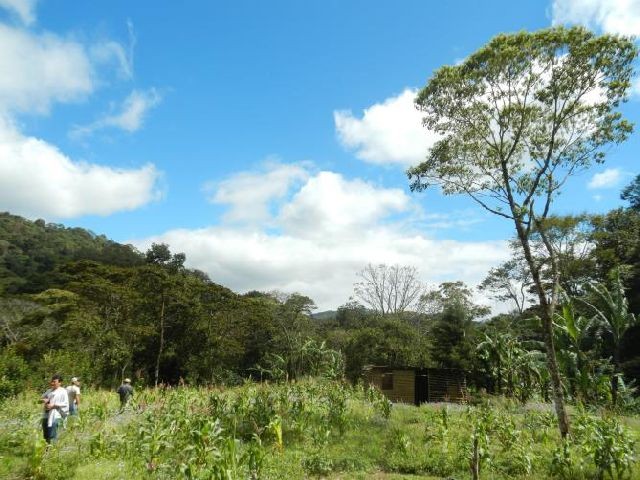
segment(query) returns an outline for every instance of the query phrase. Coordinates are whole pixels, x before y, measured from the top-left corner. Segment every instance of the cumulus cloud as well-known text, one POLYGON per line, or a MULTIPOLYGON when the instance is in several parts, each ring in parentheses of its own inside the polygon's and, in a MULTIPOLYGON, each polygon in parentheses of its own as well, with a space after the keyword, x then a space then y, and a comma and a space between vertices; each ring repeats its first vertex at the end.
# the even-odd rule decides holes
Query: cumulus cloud
POLYGON ((596 173, 588 183, 588 189, 600 189, 611 188, 617 186, 620 182, 623 176, 622 170, 613 168, 614 169, 607 169, 600 173, 596 173))
POLYGON ((0 78, 0 113, 35 113, 44 114, 48 112, 52 103, 74 101, 84 98, 94 90, 93 68, 82 44, 48 33, 36 35, 24 30, 0 24, 0 71, 5 72, 0 78))
POLYGON ((94 122, 85 126, 76 126, 71 130, 70 135, 73 138, 81 138, 93 134, 95 131, 107 128, 114 128, 123 130, 131 133, 140 129, 149 110, 155 107, 161 102, 162 98, 160 94, 155 88, 144 91, 134 90, 122 103, 119 107, 117 112, 111 114, 105 115, 94 122))
POLYGON ((552 7, 552 20, 554 24, 575 23, 602 30, 607 33, 635 36, 640 36, 640 1, 636 0, 554 0, 552 7))
POLYGON ((135 242, 142 249, 148 248, 152 242, 166 242, 175 251, 186 252, 188 265, 207 272, 217 282, 241 292, 252 290, 267 291, 275 289, 306 294, 315 300, 320 309, 333 309, 347 301, 352 292, 357 272, 369 263, 412 265, 420 270, 423 280, 431 284, 453 279, 461 279, 473 285, 481 281, 489 269, 508 258, 508 250, 504 242, 475 242, 437 241, 419 234, 407 235, 390 227, 364 229, 352 232, 349 242, 327 235, 324 241, 319 234, 314 238, 303 238, 287 234, 279 235, 256 231, 249 234, 226 227, 212 227, 198 230, 173 230, 159 236, 135 242))
MULTIPOLYGON (((136 169, 120 169, 73 160, 49 143, 22 133, 16 126, 18 116, 26 114, 47 115, 54 104, 83 100, 96 90, 98 67, 88 45, 47 32, 36 33, 24 28, 17 28, 0 23, 0 70, 6 74, 0 76, 0 209, 29 217, 70 218, 88 214, 107 215, 117 211, 134 209, 157 198, 159 194, 155 186, 159 174, 153 165, 149 164, 136 169)), ((104 120, 108 124, 130 129, 138 128, 149 104, 158 101, 155 92, 143 93, 140 98, 133 96, 120 113, 104 120)), ((26 22, 35 2, 3 2, 0 6, 13 5, 26 22)))
POLYGON ((30 25, 36 21, 35 10, 36 0, 0 0, 0 7, 10 11, 20 19, 25 25, 30 25))
MULTIPOLYGON (((186 252, 188 265, 205 271, 216 281, 240 292, 252 290, 278 290, 303 293, 313 298, 321 309, 334 308, 348 301, 358 271, 369 263, 385 263, 417 266, 426 282, 435 283, 453 279, 461 279, 472 284, 478 283, 489 269, 507 258, 510 253, 504 242, 467 242, 434 240, 407 225, 403 216, 414 209, 411 198, 399 189, 382 188, 359 179, 348 179, 334 172, 320 171, 306 176, 305 180, 286 198, 268 224, 233 225, 229 224, 194 230, 172 230, 157 236, 132 242, 144 250, 154 242, 168 242, 172 250, 186 252)), ((260 201, 255 200, 251 208, 261 208, 260 201)), ((277 173, 286 167, 281 165, 272 167, 277 173)), ((229 201, 230 210, 239 204, 229 201)), ((246 178, 255 179, 253 171, 246 178)), ((273 198, 265 193, 261 199, 273 198)))
POLYGON ((417 91, 410 89, 405 89, 400 95, 389 98, 382 102, 365 109, 361 118, 356 118, 350 110, 334 111, 334 119, 338 136, 342 144, 346 147, 354 150, 357 157, 362 160, 376 164, 398 164, 404 166, 408 166, 421 162, 429 149, 439 137, 425 129, 422 125, 422 114, 414 107, 414 101, 417 91))
POLYGON ((23 135, 6 122, 0 122, 0 209, 32 218, 41 216, 59 218, 70 218, 88 214, 108 215, 117 211, 135 209, 157 198, 161 194, 154 188, 159 174, 153 165, 146 165, 137 169, 119 169, 73 161, 53 146, 39 139, 23 135))
POLYGON ((268 223, 272 216, 270 212, 274 202, 283 199, 295 184, 307 179, 309 175, 307 164, 282 164, 276 161, 268 161, 261 170, 237 173, 219 182, 208 182, 203 189, 209 194, 208 198, 211 203, 226 205, 230 207, 223 220, 237 223, 241 222, 253 224, 258 223, 268 223))
POLYGON ((358 179, 348 181, 335 172, 324 171, 311 178, 293 197, 290 203, 284 205, 279 216, 280 224, 286 231, 300 237, 326 237, 360 235, 361 230, 375 224, 380 220, 395 212, 402 212, 408 208, 409 200, 406 194, 400 189, 382 189, 358 179))

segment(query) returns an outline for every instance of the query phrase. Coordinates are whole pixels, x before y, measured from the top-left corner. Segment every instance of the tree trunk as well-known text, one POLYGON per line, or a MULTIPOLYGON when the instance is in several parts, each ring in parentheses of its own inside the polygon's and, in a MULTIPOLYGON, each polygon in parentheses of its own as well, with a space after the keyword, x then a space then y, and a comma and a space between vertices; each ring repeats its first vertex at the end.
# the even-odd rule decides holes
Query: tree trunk
POLYGON ((545 245, 554 271, 554 284, 551 301, 548 301, 540 273, 540 266, 536 264, 532 254, 528 236, 522 224, 516 221, 516 228, 526 261, 536 288, 542 313, 543 333, 548 367, 550 375, 555 409, 561 437, 565 439, 569 432, 569 421, 566 411, 561 379, 555 351, 553 325, 553 316, 555 308, 555 300, 558 287, 557 264, 553 250, 546 241, 545 245))
POLYGON ((613 358, 614 364, 614 370, 613 374, 611 378, 611 385, 612 403, 614 407, 617 405, 618 391, 619 376, 620 368, 620 350, 618 345, 615 345, 613 358))
POLYGON ((155 370, 155 387, 157 388, 159 381, 159 373, 161 356, 163 351, 164 345, 164 320, 165 300, 163 294, 162 299, 160 315, 160 339, 158 353, 156 361, 155 370))
POLYGON ((556 356, 553 333, 552 313, 548 309, 546 305, 543 321, 544 341, 546 349, 547 359, 547 365, 549 369, 551 380, 553 394, 554 404, 560 432, 563 439, 567 437, 569 430, 569 422, 565 407, 562 385, 556 356))
POLYGON ((121 370, 121 382, 125 377, 125 371, 128 366, 129 362, 128 360, 123 366, 121 370))

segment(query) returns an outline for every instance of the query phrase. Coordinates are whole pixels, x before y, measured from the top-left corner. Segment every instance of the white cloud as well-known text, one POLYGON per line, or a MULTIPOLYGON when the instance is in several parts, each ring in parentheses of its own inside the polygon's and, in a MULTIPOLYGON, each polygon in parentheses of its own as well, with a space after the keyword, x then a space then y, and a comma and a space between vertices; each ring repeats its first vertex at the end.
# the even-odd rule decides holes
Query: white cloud
POLYGON ((153 165, 146 165, 137 169, 120 169, 73 161, 53 146, 41 140, 23 135, 6 122, 0 122, 0 209, 31 218, 41 217, 69 218, 89 214, 108 215, 117 211, 134 209, 158 198, 159 194, 155 187, 159 174, 153 165))
POLYGON ((552 20, 553 24, 575 23, 584 25, 591 28, 596 28, 608 33, 625 35, 640 36, 640 0, 554 0, 552 7, 552 20))
MULTIPOLYGON (((460 279, 472 284, 478 283, 490 268, 505 260, 510 255, 505 242, 467 242, 435 240, 408 227, 398 216, 413 210, 412 199, 399 189, 380 188, 359 179, 349 180, 334 172, 323 171, 310 176, 280 208, 269 224, 227 225, 193 230, 172 230, 158 236, 133 242, 141 249, 147 249, 154 242, 167 242, 173 251, 186 253, 188 265, 207 272, 213 280, 240 292, 252 290, 298 292, 308 295, 315 300, 321 310, 336 307, 346 302, 351 294, 356 275, 367 263, 414 265, 421 271, 424 281, 434 283, 460 279), (275 226, 278 233, 268 232, 267 228, 275 226)), ((238 203, 229 201, 231 209, 238 208, 238 203)), ((257 199, 252 208, 263 208, 257 199)), ((283 171, 281 165, 273 171, 283 171)), ((256 178, 252 172, 246 178, 256 178)), ((265 193, 263 199, 272 198, 265 193)))
POLYGON ((282 164, 276 161, 268 161, 262 170, 256 171, 239 173, 219 182, 211 182, 205 185, 205 191, 210 192, 209 201, 216 204, 229 205, 229 210, 223 218, 227 221, 234 222, 257 223, 267 223, 271 221, 270 211, 273 201, 282 200, 295 184, 308 178, 309 174, 306 164, 282 164))
POLYGON ((291 202, 282 208, 279 218, 281 226, 288 232, 300 237, 335 236, 349 236, 354 233, 360 234, 360 230, 376 223, 394 212, 402 212, 408 208, 409 197, 401 189, 380 189, 359 179, 348 181, 336 173, 324 171, 313 177, 296 193, 291 202))
POLYGON ((96 44, 91 47, 90 51, 92 59, 97 63, 104 64, 115 62, 118 68, 118 73, 121 78, 127 80, 133 78, 134 74, 134 53, 136 42, 136 38, 132 20, 127 20, 127 25, 129 40, 127 48, 118 42, 108 40, 96 44))
POLYGON ((483 221, 478 215, 476 211, 466 210, 455 210, 445 214, 443 213, 438 213, 423 215, 422 222, 424 228, 428 231, 457 228, 458 229, 464 230, 483 221))
MULTIPOLYGON (((552 21, 553 25, 568 24, 580 24, 592 29, 600 30, 606 33, 640 37, 640 0, 554 0, 552 6, 552 21)), ((631 88, 629 92, 633 97, 640 97, 640 78, 637 77, 633 79, 631 88)))
POLYGON ((144 91, 134 90, 122 103, 119 108, 118 112, 106 115, 92 123, 86 126, 76 126, 71 130, 70 135, 73 138, 81 138, 93 134, 95 131, 107 128, 117 128, 129 132, 133 132, 140 129, 149 110, 155 107, 161 102, 162 98, 160 93, 154 88, 144 91))
POLYGON ((36 35, 24 30, 0 24, 0 73, 0 112, 5 113, 36 113, 43 114, 48 112, 52 103, 76 101, 89 95, 94 89, 93 68, 82 44, 48 33, 36 35))
MULTIPOLYGON (((88 214, 107 215, 118 211, 135 209, 159 197, 156 185, 159 174, 153 165, 149 164, 136 169, 121 169, 71 160, 52 144, 19 132, 16 117, 25 114, 48 115, 53 104, 84 100, 97 88, 100 63, 91 52, 93 48, 70 38, 65 38, 49 32, 35 33, 25 28, 16 28, 0 23, 0 97, 0 209, 31 217, 70 218, 88 214)), ((146 110, 159 101, 159 95, 153 90, 146 92, 134 92, 119 113, 102 120, 105 124, 133 130, 141 125, 146 110)), ((35 2, 4 1, 0 6, 13 6, 26 23, 30 20, 35 2)))
POLYGON ((113 41, 109 41, 93 45, 90 50, 91 57, 96 63, 103 64, 108 64, 114 61, 118 68, 118 75, 124 79, 130 79, 133 75, 133 65, 125 49, 120 43, 113 41))
POLYGON ((0 7, 8 10, 17 15, 24 24, 29 25, 36 21, 35 8, 36 0, 0 0, 0 7))
POLYGON ((588 183, 588 189, 601 189, 610 188, 614 187, 619 184, 623 176, 622 170, 617 169, 607 169, 602 172, 596 173, 588 183))
POLYGON ((146 249, 154 242, 167 242, 173 251, 186 252, 188 265, 206 271, 213 280, 240 292, 255 290, 264 291, 277 290, 302 293, 314 299, 321 310, 333 308, 345 303, 352 293, 356 275, 368 263, 380 263, 414 265, 421 271, 423 281, 437 283, 448 280, 463 280, 472 285, 479 283, 490 268, 507 259, 509 250, 504 242, 476 242, 436 241, 419 234, 407 235, 388 227, 353 230, 350 241, 328 235, 323 241, 321 234, 312 239, 289 235, 277 235, 256 231, 251 233, 224 227, 213 227, 198 230, 173 230, 159 236, 135 242, 139 248, 146 249))
POLYGON ((425 157, 428 150, 437 140, 437 136, 422 126, 422 114, 414 107, 414 101, 417 91, 410 89, 406 89, 400 95, 389 98, 364 110, 362 118, 357 118, 349 111, 334 111, 334 120, 339 138, 343 145, 356 151, 356 156, 365 161, 376 164, 399 164, 403 166, 408 166, 421 162, 425 157))

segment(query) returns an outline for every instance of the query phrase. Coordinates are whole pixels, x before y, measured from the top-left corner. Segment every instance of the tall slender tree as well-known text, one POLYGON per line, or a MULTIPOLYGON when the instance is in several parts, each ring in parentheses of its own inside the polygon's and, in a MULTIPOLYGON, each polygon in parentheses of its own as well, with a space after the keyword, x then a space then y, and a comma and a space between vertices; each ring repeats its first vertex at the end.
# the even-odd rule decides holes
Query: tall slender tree
POLYGON ((488 211, 512 221, 535 286, 542 313, 548 366, 551 377, 555 407, 561 435, 566 437, 569 427, 553 339, 553 317, 560 291, 558 257, 546 232, 546 223, 554 200, 570 176, 592 164, 604 162, 606 145, 624 141, 633 129, 617 110, 629 90, 637 50, 632 39, 609 35, 597 36, 583 28, 560 28, 498 36, 459 65, 441 67, 417 95, 416 106, 424 112, 424 125, 440 136, 423 163, 408 170, 412 190, 421 190, 438 183, 445 194, 466 194, 488 211), (532 253, 531 239, 536 231, 548 252, 543 262, 532 253), (545 288, 542 272, 548 267, 551 273, 551 288, 545 288))

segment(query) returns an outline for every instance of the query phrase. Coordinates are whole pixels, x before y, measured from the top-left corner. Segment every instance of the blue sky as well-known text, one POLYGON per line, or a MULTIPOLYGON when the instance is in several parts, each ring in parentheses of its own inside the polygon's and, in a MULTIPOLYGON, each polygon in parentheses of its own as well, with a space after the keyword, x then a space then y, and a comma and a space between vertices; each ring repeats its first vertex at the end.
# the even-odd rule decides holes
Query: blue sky
MULTIPOLYGON (((601 32, 640 35, 640 3, 636 1, 587 0, 460 2, 378 1, 96 2, 0 0, 0 211, 83 227, 144 249, 153 241, 167 241, 174 251, 185 251, 189 265, 207 271, 213 280, 241 292, 251 289, 297 291, 313 297, 321 308, 334 308, 349 299, 356 272, 369 263, 396 263, 416 266, 427 283, 461 279, 475 285, 491 267, 508 257, 505 244, 513 229, 509 223, 483 212, 465 197, 443 197, 436 191, 410 194, 404 170, 424 156, 430 141, 411 105, 413 96, 437 67, 458 62, 500 32, 540 29, 557 23, 581 23, 601 32)), ((639 172, 636 161, 640 145, 636 134, 627 143, 611 150, 607 162, 574 179, 556 205, 555 212, 605 211, 619 205, 619 190, 639 172)), ((631 122, 640 120, 640 87, 623 109, 631 122)))

